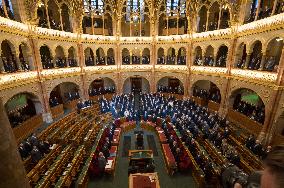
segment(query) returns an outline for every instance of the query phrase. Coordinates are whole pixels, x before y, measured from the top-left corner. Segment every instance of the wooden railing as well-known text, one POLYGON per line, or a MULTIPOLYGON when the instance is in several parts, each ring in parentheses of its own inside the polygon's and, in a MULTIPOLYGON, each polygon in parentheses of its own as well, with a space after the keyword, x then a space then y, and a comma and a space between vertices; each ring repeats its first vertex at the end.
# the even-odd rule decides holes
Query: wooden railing
POLYGON ((207 104, 207 100, 204 99, 199 97, 192 96, 192 100, 197 104, 202 106, 206 106, 207 104))
POLYGON ((27 138, 30 134, 34 132, 36 128, 39 128, 43 123, 42 113, 37 115, 32 117, 13 129, 14 134, 18 143, 27 138))
POLYGON ((259 123, 251 119, 246 116, 245 115, 233 110, 234 109, 229 109, 228 114, 228 116, 229 120, 236 124, 240 125, 242 129, 243 128, 247 130, 247 131, 256 136, 258 136, 262 128, 262 125, 259 123))
POLYGON ((97 101, 102 97, 104 96, 108 101, 111 100, 114 94, 112 93, 109 93, 102 95, 90 96, 89 99, 93 101, 97 101))
POLYGON ((51 108, 50 111, 51 109, 52 118, 55 119, 63 115, 64 114, 63 105, 64 104, 60 104, 56 106, 51 108))
POLYGON ((211 111, 219 111, 220 104, 213 101, 209 100, 208 105, 208 109, 211 111))
POLYGON ((72 111, 76 109, 78 101, 78 99, 70 101, 66 102, 63 106, 64 106, 64 108, 70 109, 72 111))

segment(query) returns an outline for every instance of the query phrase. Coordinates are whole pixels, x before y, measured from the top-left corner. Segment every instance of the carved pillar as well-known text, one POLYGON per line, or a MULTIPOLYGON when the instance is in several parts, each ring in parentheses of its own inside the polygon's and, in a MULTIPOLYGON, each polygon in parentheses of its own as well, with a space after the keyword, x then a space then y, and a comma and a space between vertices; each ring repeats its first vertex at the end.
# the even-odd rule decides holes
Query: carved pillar
MULTIPOLYGON (((5 71, 3 62, 1 56, 0 58, 0 73, 5 74, 3 73, 7 73, 5 71)), ((0 48, 0 56, 2 54, 2 50, 0 48)))
POLYGON ((278 0, 274 0, 273 8, 272 11, 271 15, 274 15, 275 13, 276 8, 277 6, 278 0))
POLYGON ((0 171, 3 172, 1 176, 0 187, 17 187, 30 188, 30 186, 26 177, 26 174, 23 161, 22 160, 18 151, 16 140, 12 129, 5 111, 2 101, 1 97, 0 99, 0 132, 2 133, 0 139, 0 171))
POLYGON ((206 51, 202 51, 202 66, 204 66, 205 60, 206 51))
POLYGON ((167 22, 167 36, 169 36, 169 18, 168 17, 166 18, 167 22))
POLYGON ((222 11, 222 7, 220 7, 219 10, 218 25, 217 27, 218 31, 220 29, 221 17, 222 11))
POLYGON ((80 97, 84 99, 89 99, 89 87, 86 82, 87 82, 87 77, 84 70, 85 65, 84 60, 84 51, 82 43, 77 45, 78 49, 79 65, 79 66, 81 69, 81 79, 83 91, 82 92, 83 96, 80 97))
POLYGON ((132 55, 132 50, 130 50, 130 55, 129 53, 130 57, 130 64, 132 64, 132 57, 133 53, 132 55))
POLYGON ((44 1, 46 12, 45 10, 47 19, 48 27, 49 28, 51 28, 50 23, 49 15, 48 6, 48 0, 46 0, 44 1))
POLYGON ((19 57, 19 53, 21 53, 17 50, 16 50, 14 55, 15 55, 16 64, 18 69, 18 71, 23 71, 19 57))
POLYGON ((260 66, 259 70, 263 70, 264 69, 264 65, 266 60, 266 51, 264 51, 262 55, 261 63, 260 66))
POLYGON ((214 60, 213 65, 215 67, 217 63, 217 57, 218 53, 216 53, 215 55, 214 53, 213 62, 214 60))
POLYGON ((63 31, 63 26, 62 13, 61 15, 62 12, 61 7, 58 7, 59 10, 60 22, 61 31, 63 31))
POLYGON ((246 58, 246 60, 244 68, 247 69, 250 62, 251 52, 248 52, 246 58))
POLYGON ((208 31, 209 17, 210 13, 208 9, 207 13, 206 24, 206 31, 208 31))

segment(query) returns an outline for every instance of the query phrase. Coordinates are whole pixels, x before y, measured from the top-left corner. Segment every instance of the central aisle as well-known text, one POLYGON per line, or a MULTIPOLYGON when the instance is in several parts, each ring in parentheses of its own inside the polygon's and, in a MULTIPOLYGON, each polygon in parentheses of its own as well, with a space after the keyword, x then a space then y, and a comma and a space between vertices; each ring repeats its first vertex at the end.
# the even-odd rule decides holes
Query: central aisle
MULTIPOLYGON (((167 174, 164 162, 163 155, 159 141, 157 136, 152 132, 147 131, 143 130, 144 132, 144 143, 145 149, 150 149, 147 137, 148 135, 152 135, 154 139, 155 143, 151 143, 151 147, 156 146, 158 155, 154 157, 156 167, 155 170, 158 174, 161 188, 195 188, 197 187, 190 173, 184 174, 177 173, 173 176, 170 176, 167 174)), ((135 144, 136 139, 135 137, 134 130, 131 131, 123 134, 122 133, 119 145, 118 154, 118 158, 115 172, 115 176, 113 177, 106 176, 100 179, 89 180, 88 188, 128 188, 128 158, 123 156, 124 141, 125 137, 131 137, 131 149, 136 149, 135 144)))

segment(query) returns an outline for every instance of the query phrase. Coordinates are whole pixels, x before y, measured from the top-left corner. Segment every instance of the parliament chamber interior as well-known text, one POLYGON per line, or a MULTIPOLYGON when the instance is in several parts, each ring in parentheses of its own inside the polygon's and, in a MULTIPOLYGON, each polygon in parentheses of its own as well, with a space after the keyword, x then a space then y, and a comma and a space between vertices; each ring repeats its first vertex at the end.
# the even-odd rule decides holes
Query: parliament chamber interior
POLYGON ((0 188, 9 188, 150 188, 284 188, 284 15, 284 0, 0 0, 0 165, 0 188))

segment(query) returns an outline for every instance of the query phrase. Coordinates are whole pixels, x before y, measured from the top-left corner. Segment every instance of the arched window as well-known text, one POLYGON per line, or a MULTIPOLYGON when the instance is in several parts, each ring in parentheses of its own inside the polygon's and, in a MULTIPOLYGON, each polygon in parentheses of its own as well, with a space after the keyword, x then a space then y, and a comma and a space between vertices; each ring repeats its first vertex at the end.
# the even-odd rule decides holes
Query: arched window
POLYGON ((128 0, 127 2, 125 18, 126 21, 129 22, 131 21, 131 17, 134 23, 138 23, 139 21, 139 16, 142 23, 143 21, 144 23, 144 1, 142 0, 128 0))

